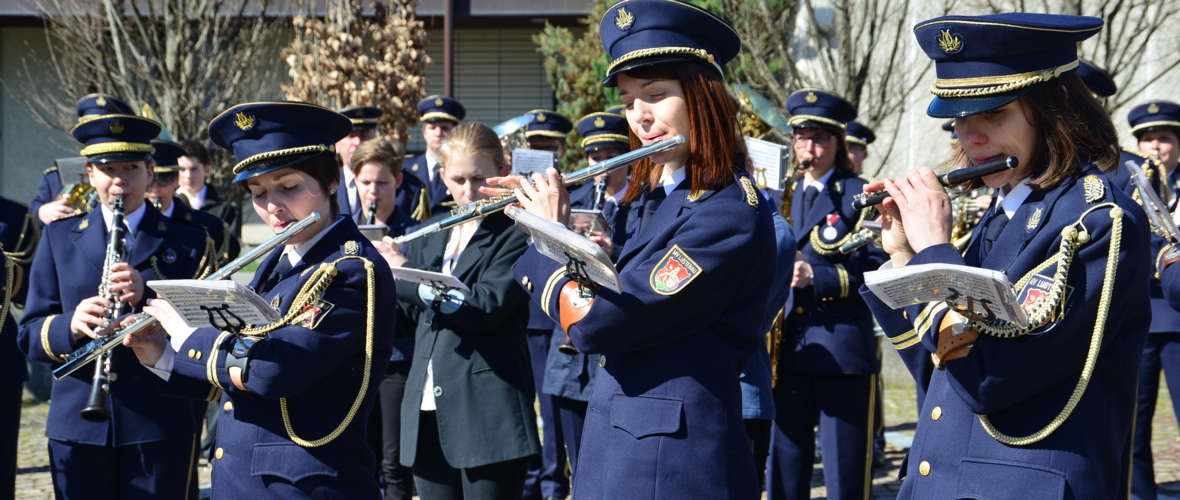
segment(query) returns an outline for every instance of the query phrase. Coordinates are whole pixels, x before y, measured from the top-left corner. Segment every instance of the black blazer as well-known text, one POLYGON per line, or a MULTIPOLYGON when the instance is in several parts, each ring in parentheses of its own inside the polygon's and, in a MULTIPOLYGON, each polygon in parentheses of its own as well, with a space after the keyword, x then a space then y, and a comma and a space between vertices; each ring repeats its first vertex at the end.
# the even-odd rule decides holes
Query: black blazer
MULTIPOLYGON (((471 289, 459 309, 449 314, 440 312, 419 297, 417 284, 399 280, 397 284, 399 305, 417 310, 419 318, 412 361, 402 405, 401 463, 413 467, 417 452, 419 415, 428 362, 433 358, 433 382, 442 449, 449 465, 455 468, 470 468, 526 457, 540 452, 533 401, 534 391, 525 337, 528 310, 525 292, 514 282, 512 266, 527 247, 527 236, 505 215, 499 213, 486 217, 457 261, 453 274, 471 289)), ((406 252, 411 267, 440 272, 449 232, 440 231, 411 243, 406 252)), ((442 218, 442 213, 425 223, 442 218)))

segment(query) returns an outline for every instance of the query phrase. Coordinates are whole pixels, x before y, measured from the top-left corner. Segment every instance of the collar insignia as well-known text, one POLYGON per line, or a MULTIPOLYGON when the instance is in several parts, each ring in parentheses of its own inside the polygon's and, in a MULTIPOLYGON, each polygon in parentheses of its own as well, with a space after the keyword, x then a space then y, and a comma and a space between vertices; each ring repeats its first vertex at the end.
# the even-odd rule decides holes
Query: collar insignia
POLYGON ((818 98, 814 92, 809 91, 807 95, 805 97, 806 102, 810 103, 814 103, 818 101, 818 98))
POLYGON ((759 203, 757 195, 751 180, 746 176, 742 176, 738 179, 745 194, 745 201, 751 206, 757 208, 759 203))
POLYGON ((694 262, 678 245, 674 245, 660 261, 653 270, 649 278, 649 284, 656 293, 663 295, 672 295, 683 289, 690 282, 702 273, 701 267, 694 262))
POLYGON ((107 104, 107 100, 102 96, 98 96, 95 102, 100 106, 104 106, 107 104))
POLYGON ((957 33, 953 34, 950 32, 950 28, 940 30, 940 35, 937 40, 941 50, 948 54, 954 54, 960 52, 963 48, 963 42, 962 35, 957 33))
POLYGON ((1032 214, 1027 221, 1026 226, 1026 232, 1030 232, 1036 228, 1039 224, 1042 218, 1044 206, 1040 204, 1037 205, 1032 214))
POLYGON ((594 122, 595 127, 600 127, 600 128, 605 126, 605 120, 601 117, 597 117, 594 122))
POLYGON ((443 106, 444 102, 442 98, 437 98, 434 100, 434 104, 437 106, 443 106))
POLYGON ((192 220, 192 216, 191 213, 186 213, 185 216, 185 220, 190 221, 192 220))
POLYGON ((270 306, 276 310, 279 310, 281 305, 282 300, 281 295, 275 295, 270 302, 270 306))
POLYGON ((634 15, 628 12, 625 7, 619 9, 616 16, 615 23, 618 29, 625 31, 632 27, 634 20, 634 15))
POLYGON ((156 228, 160 231, 165 231, 167 230, 167 226, 165 222, 161 221, 156 228))
POLYGON ((168 248, 164 253, 164 258, 163 260, 167 263, 171 263, 175 262, 177 258, 177 254, 172 248, 168 248))
POLYGON ((1092 204, 1096 203, 1104 198, 1104 185, 1097 175, 1089 175, 1084 178, 1084 184, 1083 186, 1085 199, 1087 203, 1092 204))
POLYGON ((1158 105, 1155 103, 1151 103, 1148 107, 1147 109, 1148 113, 1153 114, 1158 113, 1160 109, 1158 105))
POLYGON ((243 112, 239 112, 235 114, 235 124, 240 130, 247 131, 255 126, 255 117, 254 117, 243 112))
POLYGON ((79 230, 83 230, 87 228, 89 225, 89 221, 88 219, 84 219, 78 227, 79 230))
POLYGON ((108 126, 108 130, 113 134, 121 134, 124 130, 124 128, 118 120, 114 121, 108 126))
POLYGON ((350 240, 345 243, 344 247, 344 251, 346 255, 358 255, 360 250, 359 245, 356 241, 350 240))
POLYGON ((419 165, 420 164, 416 163, 412 165, 411 169, 416 172, 417 171, 419 170, 419 165))

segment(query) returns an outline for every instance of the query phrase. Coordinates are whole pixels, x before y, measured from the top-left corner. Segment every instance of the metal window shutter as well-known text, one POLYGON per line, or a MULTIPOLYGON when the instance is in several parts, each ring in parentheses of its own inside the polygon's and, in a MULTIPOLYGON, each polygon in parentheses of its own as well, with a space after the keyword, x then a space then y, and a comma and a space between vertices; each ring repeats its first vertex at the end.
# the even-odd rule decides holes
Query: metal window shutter
MULTIPOLYGON (((467 115, 464 121, 480 121, 490 126, 539 108, 551 109, 555 105, 553 91, 545 76, 543 60, 531 38, 539 30, 529 29, 468 29, 455 31, 455 97, 466 107, 467 115)), ((427 52, 434 62, 427 68, 428 94, 443 94, 443 30, 431 28, 427 52)), ((407 145, 407 151, 423 151, 425 146, 419 126, 410 130, 411 139, 407 145)))

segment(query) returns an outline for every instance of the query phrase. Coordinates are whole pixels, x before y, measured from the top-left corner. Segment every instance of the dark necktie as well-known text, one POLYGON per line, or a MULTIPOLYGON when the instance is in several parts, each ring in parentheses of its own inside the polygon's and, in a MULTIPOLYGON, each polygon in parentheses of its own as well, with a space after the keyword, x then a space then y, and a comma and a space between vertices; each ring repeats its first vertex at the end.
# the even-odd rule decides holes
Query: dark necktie
POLYGON ((812 185, 805 188, 803 203, 803 223, 809 220, 809 213, 819 193, 819 189, 816 186, 812 185))
POLYGON ((997 202, 993 208, 993 212, 983 228, 983 240, 981 241, 979 262, 981 264, 1000 236, 1009 221, 1009 218, 997 202))
POLYGON ((636 233, 637 234, 645 228, 662 202, 666 197, 665 189, 660 185, 656 185, 653 190, 647 194, 644 205, 644 210, 641 223, 639 229, 636 233))
POLYGON ((258 292, 261 296, 273 289, 293 268, 287 255, 285 254, 279 257, 279 262, 271 272, 264 283, 262 289, 258 292))

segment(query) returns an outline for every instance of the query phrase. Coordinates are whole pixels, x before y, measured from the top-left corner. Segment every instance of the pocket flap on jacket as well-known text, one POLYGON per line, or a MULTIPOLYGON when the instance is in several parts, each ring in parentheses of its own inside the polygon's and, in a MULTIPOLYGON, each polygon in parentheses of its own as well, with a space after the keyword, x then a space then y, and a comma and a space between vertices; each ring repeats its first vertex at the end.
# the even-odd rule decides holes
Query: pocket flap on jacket
POLYGON ((254 446, 251 472, 253 476, 269 475, 278 477, 293 483, 308 477, 317 476, 336 477, 338 473, 335 457, 335 450, 319 450, 314 454, 307 449, 293 443, 259 443, 254 446))
POLYGON ((681 429, 683 409, 683 402, 678 400, 648 397, 631 397, 616 393, 611 401, 610 416, 611 424, 637 438, 660 434, 672 434, 677 432, 681 429))
POLYGON ((1064 473, 1047 467, 1024 463, 969 458, 962 461, 957 499, 1000 500, 1019 498, 1038 499, 1064 499, 1066 482, 1064 473))

